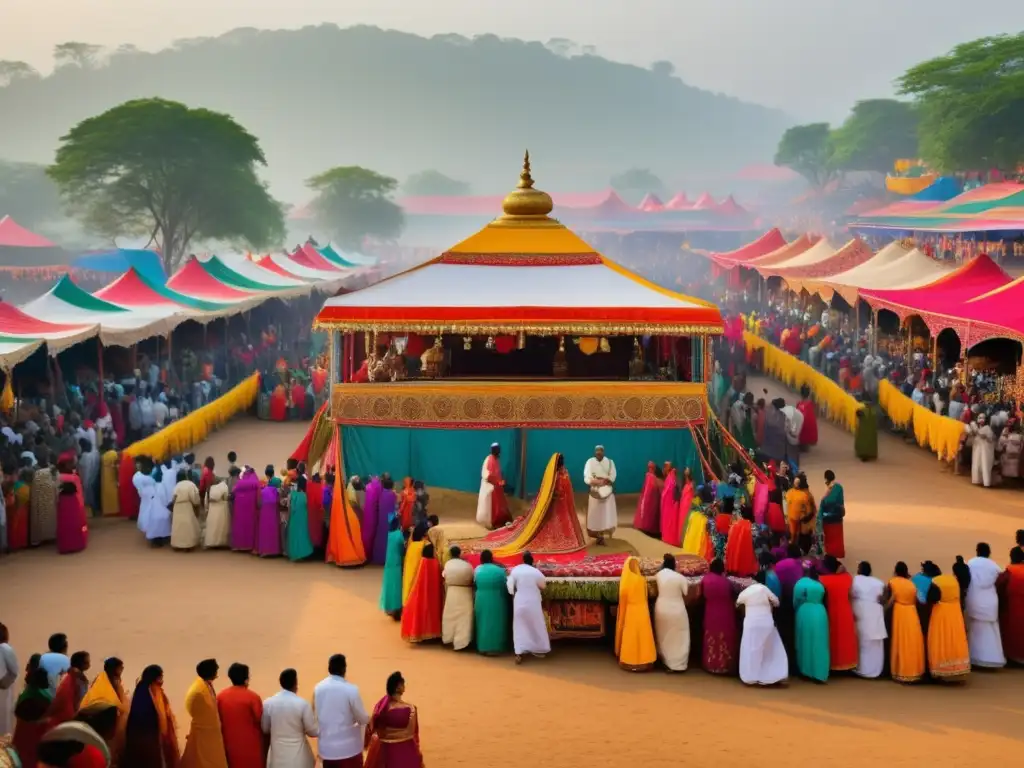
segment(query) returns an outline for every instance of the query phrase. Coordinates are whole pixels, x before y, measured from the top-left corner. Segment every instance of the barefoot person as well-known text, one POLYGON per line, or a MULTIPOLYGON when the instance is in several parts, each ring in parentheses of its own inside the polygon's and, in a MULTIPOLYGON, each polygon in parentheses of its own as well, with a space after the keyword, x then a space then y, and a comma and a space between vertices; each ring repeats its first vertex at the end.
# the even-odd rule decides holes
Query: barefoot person
POLYGON ((610 537, 617 525, 617 510, 614 492, 614 484, 616 477, 616 469, 613 461, 605 456, 604 447, 600 445, 595 447, 594 456, 587 460, 584 470, 584 481, 590 490, 587 517, 587 533, 596 540, 597 545, 603 545, 606 537, 610 537))

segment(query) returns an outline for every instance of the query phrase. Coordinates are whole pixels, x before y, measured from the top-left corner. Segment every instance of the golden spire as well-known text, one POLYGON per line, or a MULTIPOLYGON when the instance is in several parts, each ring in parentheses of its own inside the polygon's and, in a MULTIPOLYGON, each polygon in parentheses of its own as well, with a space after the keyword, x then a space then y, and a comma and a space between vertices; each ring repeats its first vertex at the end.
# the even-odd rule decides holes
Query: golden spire
POLYGON ((546 220, 553 209, 553 201, 547 193, 534 189, 534 181, 531 175, 531 169, 528 149, 524 157, 523 166, 516 189, 507 195, 503 202, 504 215, 500 219, 509 220, 546 220))

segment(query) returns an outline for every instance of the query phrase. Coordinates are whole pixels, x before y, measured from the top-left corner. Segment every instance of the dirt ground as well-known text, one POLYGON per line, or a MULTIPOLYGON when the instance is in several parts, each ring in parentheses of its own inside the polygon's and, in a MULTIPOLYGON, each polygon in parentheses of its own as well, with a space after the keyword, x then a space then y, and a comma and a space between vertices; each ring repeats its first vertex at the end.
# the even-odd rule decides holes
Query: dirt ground
MULTIPOLYGON (((95 670, 104 656, 116 655, 127 661, 126 678, 133 680, 147 663, 162 664, 183 741, 188 725, 181 706, 197 660, 213 656, 223 665, 242 660, 252 668, 252 687, 265 697, 277 691, 277 674, 288 665, 297 668, 304 696, 325 673, 328 655, 343 651, 368 707, 383 694, 384 678, 397 668, 408 680, 407 698, 419 706, 426 765, 514 767, 542 764, 556 766, 661 766, 682 761, 715 766, 791 765, 795 759, 827 759, 832 766, 949 766, 999 761, 1020 753, 1024 739, 1024 670, 973 674, 965 687, 902 687, 890 681, 835 679, 823 687, 796 680, 785 689, 751 690, 735 679, 716 679, 695 668, 681 675, 627 673, 618 669, 609 647, 601 644, 557 644, 551 657, 515 667, 510 658, 486 658, 437 646, 409 647, 392 621, 377 610, 380 569, 342 570, 315 563, 294 564, 227 552, 178 553, 148 548, 132 524, 116 521, 96 526, 86 553, 61 558, 48 549, 0 559, 0 619, 10 627, 12 643, 21 659, 43 649, 50 632, 67 632, 73 649, 90 650, 95 670)), ((899 558, 913 566, 928 557, 947 569, 956 554, 971 555, 976 541, 989 541, 1002 563, 1017 528, 1024 527, 1024 494, 1018 490, 981 490, 942 471, 930 454, 885 434, 880 441, 880 461, 865 465, 853 458, 852 437, 823 422, 820 443, 804 460, 816 494, 822 492, 821 472, 831 467, 845 487, 848 503, 846 535, 849 564, 867 558, 883 578, 899 558)), ((256 466, 280 461, 300 439, 304 427, 239 420, 195 450, 223 462, 228 449, 256 466)), ((623 503, 622 520, 630 520, 633 510, 623 503)))

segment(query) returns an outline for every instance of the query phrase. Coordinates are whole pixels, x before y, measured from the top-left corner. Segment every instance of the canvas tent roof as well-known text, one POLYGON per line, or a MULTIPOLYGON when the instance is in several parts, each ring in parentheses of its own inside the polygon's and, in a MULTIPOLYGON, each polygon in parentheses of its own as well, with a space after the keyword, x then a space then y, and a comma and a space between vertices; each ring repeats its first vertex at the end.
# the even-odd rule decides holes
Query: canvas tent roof
POLYGON ((518 188, 504 200, 504 215, 433 260, 362 290, 328 299, 318 316, 317 324, 351 331, 360 330, 466 333, 577 333, 587 335, 638 333, 721 333, 722 315, 714 305, 660 288, 603 257, 574 233, 548 216, 552 209, 551 197, 534 189, 527 159, 518 188))
POLYGON ((0 247, 23 248, 57 248, 55 244, 42 236, 32 232, 18 224, 14 219, 6 215, 0 218, 0 247))
POLYGON ((735 250, 724 252, 718 252, 707 254, 711 259, 720 266, 727 268, 738 266, 762 257, 786 245, 786 241, 779 228, 773 228, 753 241, 735 250))
POLYGON ((661 211, 665 209, 665 205, 658 196, 652 193, 647 193, 638 206, 639 210, 647 212, 661 211))
POLYGON ((152 250, 134 249, 114 249, 114 250, 89 253, 76 257, 70 265, 76 268, 101 272, 124 273, 130 270, 134 270, 154 284, 162 284, 166 279, 160 255, 152 250))
POLYGON ((0 366, 9 370, 32 355, 45 341, 41 339, 27 339, 15 337, 0 336, 0 366))
POLYGON ((828 260, 837 250, 827 238, 821 238, 812 245, 786 259, 767 263, 761 259, 755 261, 749 265, 758 270, 765 277, 782 274, 785 270, 797 267, 809 265, 828 260))
MULTIPOLYGON (((50 322, 27 313, 9 303, 0 301, 0 334, 6 337, 21 338, 26 341, 42 340, 46 342, 50 353, 55 354, 97 334, 98 328, 95 321, 88 323, 77 322, 67 323, 50 322)), ((9 350, 10 354, 15 354, 15 350, 9 350)))
POLYGON ((188 314, 188 318, 203 323, 221 317, 234 315, 252 306, 253 300, 245 300, 238 302, 214 302, 181 293, 165 285, 154 284, 141 275, 133 268, 107 286, 93 293, 94 296, 124 307, 133 308, 161 307, 176 308, 180 311, 188 314))
POLYGON ((794 240, 760 257, 753 259, 742 265, 754 269, 783 262, 790 260, 812 248, 821 240, 820 236, 806 233, 801 235, 794 240))
POLYGON ((866 262, 872 258, 874 254, 866 242, 858 238, 853 238, 826 258, 809 264, 779 269, 766 273, 782 277, 787 283, 791 289, 797 291, 801 290, 803 281, 817 279, 840 273, 853 268, 866 262))

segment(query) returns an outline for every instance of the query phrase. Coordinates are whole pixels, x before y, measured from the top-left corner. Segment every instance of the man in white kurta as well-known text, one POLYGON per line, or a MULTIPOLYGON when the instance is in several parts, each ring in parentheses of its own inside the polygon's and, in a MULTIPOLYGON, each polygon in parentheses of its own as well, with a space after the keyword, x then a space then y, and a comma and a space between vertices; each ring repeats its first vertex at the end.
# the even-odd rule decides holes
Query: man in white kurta
POLYGON ((524 654, 542 656, 550 652, 550 639, 543 610, 541 595, 546 583, 544 575, 533 564, 532 555, 525 553, 522 564, 514 567, 509 574, 507 582, 508 591, 513 597, 513 642, 516 662, 520 663, 524 654))
POLYGON ((613 489, 616 476, 615 463, 605 455, 603 445, 595 447, 595 454, 587 462, 584 469, 584 482, 590 492, 588 501, 587 526, 588 535, 596 539, 597 544, 603 544, 606 536, 610 537, 617 526, 617 508, 613 489))
POLYGON ((990 558, 990 547, 982 542, 977 547, 977 556, 967 562, 971 577, 965 599, 965 615, 971 664, 978 667, 991 668, 1000 668, 1006 665, 1006 659, 1003 651, 999 621, 999 599, 995 584, 1001 569, 990 558))
POLYGON ((461 558, 461 551, 456 545, 450 548, 450 558, 443 568, 442 575, 446 589, 442 621, 442 642, 453 646, 453 650, 460 650, 469 646, 472 640, 474 616, 474 596, 473 592, 474 574, 473 566, 461 558))
POLYGON ((656 575, 657 593, 654 608, 654 627, 657 651, 667 669, 671 671, 686 671, 688 664, 691 643, 688 616, 685 600, 689 585, 687 579, 675 570, 675 560, 669 555, 665 555, 666 563, 656 575))
POLYGON ((757 581, 739 594, 736 605, 745 609, 739 660, 739 675, 742 682, 748 685, 774 685, 786 680, 788 676, 788 657, 773 619, 772 609, 779 606, 779 600, 764 584, 757 581))
POLYGON ((990 487, 992 483, 992 472, 995 460, 995 436, 992 428, 988 425, 985 414, 979 414, 976 421, 968 426, 968 433, 972 438, 972 484, 982 484, 986 487, 990 487))
POLYGON ((317 738, 318 734, 317 722, 311 705, 297 694, 297 676, 294 670, 286 670, 279 676, 283 690, 264 701, 261 728, 270 738, 269 757, 266 768, 314 768, 316 760, 307 737, 317 738))

